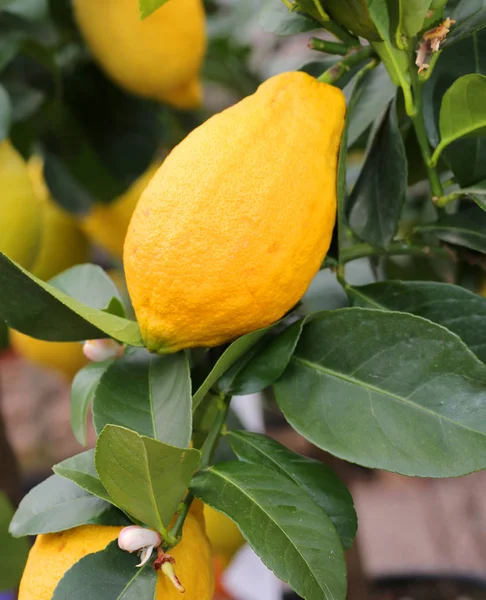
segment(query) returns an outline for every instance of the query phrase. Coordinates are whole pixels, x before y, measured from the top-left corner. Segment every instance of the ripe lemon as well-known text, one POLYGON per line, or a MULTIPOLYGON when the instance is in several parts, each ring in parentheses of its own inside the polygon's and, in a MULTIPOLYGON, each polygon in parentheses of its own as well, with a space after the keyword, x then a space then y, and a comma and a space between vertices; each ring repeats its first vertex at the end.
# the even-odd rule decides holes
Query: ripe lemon
POLYGON ((35 191, 41 203, 42 210, 41 217, 41 234, 39 251, 29 271, 41 279, 47 280, 75 265, 86 262, 89 258, 89 246, 86 238, 77 224, 76 220, 58 206, 51 197, 43 177, 43 159, 39 156, 33 156, 29 161, 27 167, 30 178, 35 191))
POLYGON ((96 203, 89 214, 81 220, 81 226, 86 235, 115 258, 121 258, 123 253, 123 245, 127 229, 133 212, 141 194, 151 179, 160 164, 156 163, 149 167, 128 189, 124 194, 109 203, 96 203))
MULTIPOLYGON (((104 549, 108 543, 116 539, 121 529, 120 527, 95 526, 81 526, 64 532, 38 536, 29 556, 20 585, 19 600, 51 600, 56 585, 70 567, 84 556, 104 549)), ((169 552, 176 560, 175 568, 177 576, 187 592, 182 596, 165 575, 159 573, 155 600, 198 600, 212 600, 214 589, 214 575, 211 560, 210 545, 204 530, 204 521, 191 509, 184 524, 182 541, 169 552)))
POLYGON ((74 5, 77 22, 94 56, 109 76, 121 86, 138 95, 168 103, 179 108, 192 108, 198 106, 201 100, 201 90, 199 74, 206 46, 205 21, 202 0, 171 0, 141 21, 137 0, 75 0, 74 5))
POLYGON ((83 351, 82 344, 77 342, 54 342, 36 339, 15 330, 10 330, 10 343, 12 348, 22 357, 40 367, 52 370, 58 372, 71 381, 77 372, 88 363, 88 359, 84 356, 83 351))
POLYGON ((227 567, 238 550, 245 544, 245 540, 236 524, 222 513, 215 510, 207 505, 204 505, 204 514, 206 525, 206 532, 211 543, 214 555, 218 558, 218 562, 223 570, 227 567))
POLYGON ((41 206, 30 181, 25 162, 7 139, 0 143, 0 251, 4 253, 25 268, 30 268, 37 252, 40 238, 41 206))
POLYGON ((297 303, 318 270, 329 247, 336 216, 336 178, 338 153, 345 115, 345 100, 342 91, 301 72, 289 72, 271 78, 259 87, 256 93, 210 119, 190 133, 168 156, 143 193, 133 215, 125 241, 124 262, 128 288, 145 343, 150 350, 159 353, 175 352, 181 348, 218 345, 275 322, 297 303))

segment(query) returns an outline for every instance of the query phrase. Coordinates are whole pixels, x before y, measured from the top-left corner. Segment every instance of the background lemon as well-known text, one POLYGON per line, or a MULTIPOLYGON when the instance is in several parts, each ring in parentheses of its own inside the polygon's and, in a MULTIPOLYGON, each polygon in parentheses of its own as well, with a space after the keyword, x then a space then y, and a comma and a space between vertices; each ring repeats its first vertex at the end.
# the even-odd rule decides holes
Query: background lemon
POLYGON ((245 544, 245 540, 236 524, 222 513, 215 510, 207 505, 204 505, 204 514, 206 525, 206 532, 211 543, 213 554, 217 556, 223 569, 227 567, 238 550, 245 544))
POLYGON ((143 193, 133 215, 125 241, 124 262, 128 288, 146 345, 152 351, 163 353, 196 346, 215 346, 277 321, 300 299, 319 268, 330 244, 336 213, 336 180, 337 160, 345 113, 345 99, 341 91, 301 72, 289 72, 269 79, 259 87, 256 93, 210 119, 193 131, 170 153, 143 193))
MULTIPOLYGON (((29 556, 20 585, 19 600, 50 600, 58 582, 72 565, 88 554, 104 549, 108 543, 116 539, 121 529, 120 527, 95 526, 83 526, 58 533, 38 536, 29 556)), ((211 560, 210 545, 205 533, 200 508, 190 510, 184 525, 182 540, 170 553, 176 560, 176 574, 186 589, 183 600, 212 600, 214 589, 214 575, 211 560)), ((159 574, 156 593, 156 600, 180 600, 181 596, 166 576, 159 574)))
POLYGON ((41 204, 35 193, 28 175, 25 161, 8 140, 3 140, 0 144, 0 251, 26 268, 30 268, 37 252, 40 239, 41 209, 41 204))
POLYGON ((204 9, 202 0, 180 0, 168 2, 145 19, 141 21, 137 0, 75 0, 74 4, 77 21, 94 56, 110 77, 123 87, 136 94, 168 103, 180 108, 192 108, 200 104, 201 96, 199 73, 206 46, 204 9))

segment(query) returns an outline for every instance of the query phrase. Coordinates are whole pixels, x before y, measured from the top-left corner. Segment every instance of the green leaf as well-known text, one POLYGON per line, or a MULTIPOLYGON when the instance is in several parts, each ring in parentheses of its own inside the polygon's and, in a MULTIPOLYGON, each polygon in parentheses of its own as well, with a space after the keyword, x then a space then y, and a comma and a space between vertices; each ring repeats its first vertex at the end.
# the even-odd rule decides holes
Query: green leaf
POLYGON ((431 164, 436 165, 443 150, 457 139, 469 136, 479 136, 486 133, 486 107, 481 100, 486 93, 486 77, 478 74, 470 74, 459 78, 446 92, 442 101, 440 116, 440 128, 441 140, 434 152, 431 164))
POLYGON ((372 15, 368 6, 371 2, 364 0, 323 0, 322 4, 333 20, 341 24, 354 34, 369 40, 379 41, 382 38, 372 19, 372 15))
POLYGON ((192 431, 192 409, 191 378, 188 360, 184 351, 175 354, 162 356, 152 356, 150 361, 149 376, 151 410, 154 416, 154 423, 155 437, 167 444, 180 447, 189 447, 192 431))
MULTIPOLYGON (((399 37, 404 36, 407 38, 413 38, 417 33, 423 29, 427 14, 431 6, 432 0, 399 0, 399 25, 397 33, 399 37)), ((396 39, 399 46, 401 39, 396 39)))
POLYGON ((12 328, 30 336, 49 341, 80 341, 88 339, 104 338, 109 336, 121 342, 136 346, 143 346, 138 323, 91 308, 72 298, 52 285, 37 278, 0 252, 0 315, 12 328), (18 297, 22 297, 23 301, 18 303, 18 297))
POLYGON ((448 15, 457 22, 444 42, 444 46, 450 46, 473 34, 486 26, 486 0, 463 0, 455 3, 456 7, 448 15))
POLYGON ((274 325, 252 332, 239 338, 228 347, 216 363, 207 377, 193 396, 193 409, 195 409, 212 387, 218 380, 235 362, 255 345, 274 325))
POLYGON ((486 253, 486 214, 477 205, 455 214, 447 215, 438 220, 437 222, 416 227, 414 231, 426 233, 433 233, 440 239, 446 242, 475 250, 481 252, 486 253))
POLYGON ((107 425, 99 436, 96 447, 95 464, 102 483, 116 504, 125 512, 147 526, 161 532, 168 526, 177 508, 187 489, 193 474, 199 463, 200 453, 194 449, 185 449, 173 447, 118 426, 107 425))
POLYGON ((344 600, 346 596, 346 576, 342 548, 334 526, 326 514, 297 483, 282 473, 265 465, 242 462, 224 462, 196 474, 191 485, 191 490, 197 497, 235 521, 249 544, 260 557, 266 566, 274 572, 278 578, 287 583, 301 596, 309 600, 344 600))
POLYGON ((263 390, 268 387, 282 375, 291 357, 300 336, 305 319, 301 319, 288 327, 278 335, 269 341, 263 338, 245 355, 236 362, 222 377, 218 383, 218 387, 224 394, 237 395, 253 394, 263 390))
POLYGON ((10 531, 15 537, 57 532, 86 524, 111 524, 103 518, 115 513, 112 506, 105 501, 92 495, 69 480, 57 475, 52 475, 34 488, 23 498, 10 525, 10 531))
MULTIPOLYGON (((139 0, 139 7, 140 16, 143 20, 150 15, 166 3, 169 0, 139 0)), ((178 1, 174 0, 172 1, 178 1)))
POLYGON ((113 503, 108 493, 101 482, 95 467, 95 452, 93 448, 87 451, 74 456, 63 461, 52 468, 56 474, 72 481, 81 488, 98 497, 111 503, 113 503))
POLYGON ((57 585, 51 600, 115 600, 156 600, 155 590, 157 581, 157 574, 150 561, 140 569, 136 567, 139 559, 136 555, 120 550, 116 539, 102 551, 90 554, 82 558, 67 571, 57 585))
POLYGON ((281 2, 276 2, 273 0, 268 0, 263 6, 259 15, 259 23, 264 31, 280 36, 294 35, 318 29, 321 26, 313 19, 295 11, 291 11, 281 2))
POLYGON ((8 530, 9 524, 14 513, 13 509, 5 493, 0 490, 0 546, 2 549, 2 559, 0 562, 0 590, 7 590, 16 588, 20 581, 29 550, 29 545, 26 539, 16 539, 12 537, 8 530))
POLYGON ((72 383, 71 391, 70 416, 71 428, 78 442, 85 447, 86 443, 86 433, 88 409, 93 398, 97 387, 102 376, 113 361, 111 360, 98 363, 90 363, 76 374, 72 383))
POLYGON ((4 87, 0 84, 0 142, 7 137, 9 132, 12 115, 12 108, 10 98, 7 92, 4 87))
POLYGON ((274 386, 277 401, 286 418, 293 428, 319 447, 339 457, 368 467, 385 469, 408 475, 448 477, 466 474, 486 467, 486 368, 456 335, 444 328, 422 318, 403 313, 351 308, 322 313, 306 325, 294 355, 284 375, 274 386))
POLYGON ((427 319, 445 327, 460 337, 464 342, 482 361, 486 363, 486 299, 461 287, 445 283, 387 281, 359 287, 348 287, 347 291, 354 306, 412 313, 427 319))
POLYGON ((360 175, 351 193, 350 202, 349 223, 354 232, 363 240, 376 247, 386 247, 396 234, 407 187, 408 171, 405 149, 399 128, 395 103, 392 103, 380 120, 368 151, 360 175))
POLYGON ((357 518, 352 497, 347 488, 329 467, 321 462, 296 454, 274 440, 264 435, 245 431, 231 431, 228 435, 231 446, 237 455, 239 459, 259 465, 264 465, 287 476, 306 492, 315 503, 319 505, 330 518, 340 538, 344 549, 350 548, 356 534, 357 526, 357 518))

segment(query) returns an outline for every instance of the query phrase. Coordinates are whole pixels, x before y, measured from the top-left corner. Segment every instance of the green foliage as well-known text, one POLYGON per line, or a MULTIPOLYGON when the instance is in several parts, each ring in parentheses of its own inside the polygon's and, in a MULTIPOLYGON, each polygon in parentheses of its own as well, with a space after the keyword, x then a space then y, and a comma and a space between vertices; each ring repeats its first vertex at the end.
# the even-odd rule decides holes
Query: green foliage
POLYGON ((2 559, 0 563, 0 591, 13 589, 17 587, 26 561, 29 547, 27 539, 14 539, 7 529, 13 516, 14 511, 5 493, 0 491, 0 542, 2 549, 2 559))

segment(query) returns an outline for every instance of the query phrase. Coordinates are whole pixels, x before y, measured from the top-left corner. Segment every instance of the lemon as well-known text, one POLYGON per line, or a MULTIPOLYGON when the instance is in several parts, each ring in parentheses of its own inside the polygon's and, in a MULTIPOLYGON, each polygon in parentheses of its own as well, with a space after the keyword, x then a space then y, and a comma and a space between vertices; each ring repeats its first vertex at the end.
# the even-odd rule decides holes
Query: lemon
POLYGON ((133 212, 141 194, 157 169, 160 162, 149 167, 128 189, 124 194, 109 203, 96 203, 89 214, 82 219, 80 223, 83 230, 90 239, 105 250, 115 258, 122 258, 123 245, 127 229, 133 212))
POLYGON ((30 178, 35 191, 41 203, 41 230, 40 247, 30 271, 40 279, 47 280, 67 269, 77 264, 87 262, 90 254, 88 241, 77 224, 76 220, 54 202, 45 183, 43 176, 43 159, 39 156, 33 156, 29 161, 27 167, 30 178))
POLYGON ((206 532, 211 543, 214 555, 218 557, 219 563, 223 569, 227 567, 236 553, 245 543, 245 541, 237 525, 222 513, 215 510, 207 505, 204 505, 204 514, 206 525, 206 532))
POLYGON ((257 92, 210 119, 194 130, 170 153, 143 193, 132 217, 124 246, 124 263, 128 288, 145 343, 151 351, 159 353, 175 352, 182 348, 219 345, 277 321, 299 301, 319 268, 330 244, 336 216, 336 187, 337 161, 345 114, 345 100, 342 91, 301 72, 289 72, 272 77, 258 88, 257 92))
POLYGON ((40 238, 41 206, 32 186, 28 174, 25 162, 9 141, 4 139, 0 144, 0 251, 4 253, 25 268, 30 268, 37 252, 40 238))
POLYGON ((179 108, 192 108, 198 106, 201 100, 201 89, 199 74, 206 47, 205 20, 202 0, 170 0, 144 20, 140 18, 137 0, 75 0, 74 5, 77 22, 94 56, 109 76, 121 86, 136 94, 170 104, 179 108))
MULTIPOLYGON (((62 532, 38 536, 29 556, 20 585, 19 600, 50 600, 58 583, 68 569, 86 555, 102 550, 112 541, 117 539, 121 528, 95 525, 86 525, 62 532)), ((204 522, 194 509, 191 509, 184 523, 182 541, 169 552, 176 560, 175 569, 178 577, 185 589, 184 600, 212 600, 214 589, 214 574, 211 560, 210 545, 204 530, 204 522)), ((181 595, 166 576, 159 572, 155 600, 181 600, 181 595)))

